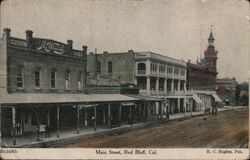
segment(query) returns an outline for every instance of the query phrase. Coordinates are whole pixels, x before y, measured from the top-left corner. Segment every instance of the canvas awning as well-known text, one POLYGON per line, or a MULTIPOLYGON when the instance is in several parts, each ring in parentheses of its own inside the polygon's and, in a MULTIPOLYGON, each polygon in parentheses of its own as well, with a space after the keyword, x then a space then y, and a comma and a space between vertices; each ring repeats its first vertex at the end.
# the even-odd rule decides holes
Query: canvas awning
POLYGON ((215 100, 215 102, 220 102, 221 104, 222 101, 217 94, 212 94, 212 96, 215 100))
POLYGON ((123 106, 132 106, 136 104, 134 103, 128 102, 124 102, 120 104, 123 106))
POLYGON ((192 98, 197 102, 195 103, 202 104, 202 100, 199 98, 197 94, 193 94, 193 97, 192 98))
POLYGON ((48 93, 22 93, 2 94, 0 92, 0 103, 3 104, 14 104, 12 105, 19 104, 42 104, 71 103, 96 103, 101 102, 99 103, 106 102, 129 102, 140 101, 140 99, 135 98, 124 95, 118 94, 68 94, 48 93))
POLYGON ((139 99, 147 101, 157 101, 155 102, 165 101, 163 99, 149 96, 145 96, 136 94, 128 94, 127 96, 139 99))

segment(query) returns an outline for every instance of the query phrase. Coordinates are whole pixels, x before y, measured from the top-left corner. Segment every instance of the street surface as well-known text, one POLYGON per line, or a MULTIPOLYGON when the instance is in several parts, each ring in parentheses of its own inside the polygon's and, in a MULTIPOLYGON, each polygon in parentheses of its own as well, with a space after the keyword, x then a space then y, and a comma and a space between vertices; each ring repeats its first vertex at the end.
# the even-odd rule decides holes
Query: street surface
POLYGON ((86 140, 82 141, 78 143, 67 146, 68 147, 102 148, 140 148, 151 147, 155 148, 160 147, 179 147, 192 148, 190 147, 198 148, 221 147, 230 148, 247 147, 248 137, 248 109, 244 108, 242 109, 234 109, 220 112, 216 115, 201 116, 197 117, 188 118, 184 120, 175 120, 167 122, 156 124, 142 128, 137 129, 129 131, 124 133, 108 135, 100 137, 93 138, 86 140))

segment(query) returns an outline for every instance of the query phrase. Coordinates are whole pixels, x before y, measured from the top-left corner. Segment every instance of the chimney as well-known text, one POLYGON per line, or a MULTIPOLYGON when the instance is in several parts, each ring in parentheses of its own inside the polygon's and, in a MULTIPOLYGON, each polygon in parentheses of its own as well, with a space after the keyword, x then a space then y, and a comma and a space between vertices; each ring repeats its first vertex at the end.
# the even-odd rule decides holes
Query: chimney
POLYGON ((5 35, 8 37, 10 37, 10 35, 11 29, 7 28, 4 28, 3 30, 5 35))
POLYGON ((85 45, 82 46, 83 57, 86 57, 87 55, 87 48, 89 48, 85 45))
POLYGON ((29 30, 26 30, 26 39, 28 46, 28 48, 32 48, 33 44, 33 40, 32 42, 33 36, 33 31, 29 30))
POLYGON ((73 46, 73 41, 71 40, 67 40, 67 54, 70 54, 68 55, 72 54, 73 46))
POLYGON ((134 53, 134 50, 128 50, 128 53, 134 53))
POLYGON ((108 54, 108 51, 103 51, 103 54, 108 54))

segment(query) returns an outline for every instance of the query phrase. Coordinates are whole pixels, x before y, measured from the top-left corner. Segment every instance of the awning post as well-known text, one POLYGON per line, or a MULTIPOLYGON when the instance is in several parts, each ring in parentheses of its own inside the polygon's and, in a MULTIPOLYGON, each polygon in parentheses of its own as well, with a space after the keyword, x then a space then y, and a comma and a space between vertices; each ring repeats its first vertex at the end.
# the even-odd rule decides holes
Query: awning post
POLYGON ((88 114, 87 116, 87 108, 84 109, 85 116, 84 117, 85 121, 84 125, 85 123, 85 127, 87 127, 88 123, 87 118, 88 114))
POLYGON ((96 117, 97 119, 96 112, 96 107, 94 107, 94 131, 96 131, 96 117))
POLYGON ((105 110, 105 105, 103 108, 103 124, 107 124, 106 123, 105 110))
POLYGON ((77 106, 77 134, 79 134, 79 118, 80 112, 80 108, 81 107, 77 106))
POLYGON ((129 110, 130 108, 129 113, 129 120, 131 127, 132 125, 132 106, 129 106, 129 110))
POLYGON ((59 138, 59 127, 60 123, 59 125, 60 119, 59 120, 60 116, 59 114, 60 114, 59 106, 57 106, 57 138, 59 138))
POLYGON ((41 140, 40 139, 39 136, 40 138, 40 124, 39 115, 36 111, 37 123, 37 141, 41 140))
POLYGON ((47 119, 46 132, 45 137, 48 138, 46 137, 51 137, 50 134, 50 111, 48 108, 47 115, 47 119))
POLYGON ((15 107, 12 107, 12 133, 13 131, 12 135, 12 139, 13 145, 16 145, 16 140, 15 136, 16 132, 15 125, 16 127, 16 111, 15 107))
POLYGON ((121 126, 121 108, 122 110, 121 106, 122 107, 120 103, 119 108, 119 126, 121 126))
POLYGON ((108 128, 111 128, 111 112, 110 109, 111 111, 110 104, 108 104, 108 105, 108 128))

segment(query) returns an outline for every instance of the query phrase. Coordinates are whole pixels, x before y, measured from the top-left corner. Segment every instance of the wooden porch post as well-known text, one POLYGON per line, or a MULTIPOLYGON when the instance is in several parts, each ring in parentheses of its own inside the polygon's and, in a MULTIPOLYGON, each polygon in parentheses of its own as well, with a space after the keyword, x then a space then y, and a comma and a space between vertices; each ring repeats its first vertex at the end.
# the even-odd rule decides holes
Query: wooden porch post
POLYGON ((37 141, 41 140, 40 139, 40 125, 39 114, 40 113, 36 112, 37 122, 37 141))
POLYGON ((87 108, 84 109, 85 117, 84 115, 85 122, 85 126, 86 128, 88 124, 87 117, 87 108))
POLYGON ((132 106, 130 106, 129 119, 131 127, 132 125, 132 106))
POLYGON ((121 108, 122 110, 121 106, 122 107, 120 103, 119 108, 119 126, 121 126, 121 108))
POLYGON ((111 128, 111 111, 109 110, 111 110, 110 106, 111 107, 109 103, 108 106, 108 128, 111 128))
POLYGON ((2 120, 1 116, 2 118, 1 112, 2 106, 0 102, 0 146, 3 146, 1 144, 3 143, 1 141, 2 137, 2 133, 1 135, 2 128, 1 124, 2 120))
POLYGON ((80 112, 80 108, 81 107, 77 106, 77 134, 79 134, 79 118, 80 112))
POLYGON ((50 129, 51 131, 50 124, 50 109, 48 109, 47 116, 47 129, 46 127, 47 131, 46 129, 47 134, 45 134, 49 137, 51 137, 50 134, 50 129))
POLYGON ((103 108, 103 124, 107 124, 106 123, 105 110, 105 105, 103 108))
POLYGON ((12 107, 12 130, 13 134, 12 132, 13 140, 12 138, 13 145, 16 145, 16 138, 15 137, 16 131, 15 126, 16 128, 16 111, 15 107, 12 107))
POLYGON ((142 108, 140 107, 142 107, 141 103, 138 104, 139 108, 139 122, 143 121, 142 120, 142 108))
POLYGON ((162 121, 163 117, 163 111, 162 102, 159 103, 160 107, 160 109, 161 113, 160 111, 161 115, 160 118, 162 121))
POLYGON ((96 116, 97 118, 96 113, 96 105, 94 108, 94 131, 96 131, 96 116))
POLYGON ((59 128, 60 122, 59 124, 60 120, 60 114, 59 116, 60 113, 59 106, 57 106, 57 138, 59 138, 59 128))

